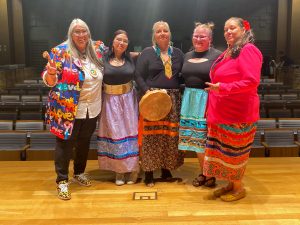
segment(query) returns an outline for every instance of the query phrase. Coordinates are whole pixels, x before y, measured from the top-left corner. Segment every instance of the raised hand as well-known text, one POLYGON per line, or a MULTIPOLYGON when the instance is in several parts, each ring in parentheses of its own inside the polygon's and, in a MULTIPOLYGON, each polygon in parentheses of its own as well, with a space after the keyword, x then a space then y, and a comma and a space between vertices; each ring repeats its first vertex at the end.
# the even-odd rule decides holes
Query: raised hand
POLYGON ((46 51, 44 51, 42 55, 43 57, 44 58, 48 60, 48 62, 46 66, 47 70, 47 74, 50 75, 56 75, 57 71, 56 64, 56 62, 53 58, 52 60, 48 52, 46 51))

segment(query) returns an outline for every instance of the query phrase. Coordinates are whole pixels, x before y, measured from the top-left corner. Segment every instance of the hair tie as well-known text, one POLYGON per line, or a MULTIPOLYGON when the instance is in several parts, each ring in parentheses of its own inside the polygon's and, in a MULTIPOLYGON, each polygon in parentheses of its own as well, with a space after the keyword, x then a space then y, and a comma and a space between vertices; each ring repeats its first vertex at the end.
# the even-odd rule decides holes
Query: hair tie
POLYGON ((247 20, 243 20, 243 25, 245 30, 248 31, 251 29, 250 24, 247 20))

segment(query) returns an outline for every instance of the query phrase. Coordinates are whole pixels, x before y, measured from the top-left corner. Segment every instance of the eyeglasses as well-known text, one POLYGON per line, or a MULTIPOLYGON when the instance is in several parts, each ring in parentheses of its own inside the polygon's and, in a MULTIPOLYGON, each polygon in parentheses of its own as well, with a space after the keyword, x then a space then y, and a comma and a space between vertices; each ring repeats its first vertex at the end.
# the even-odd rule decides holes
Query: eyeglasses
POLYGON ((193 38, 197 40, 199 39, 202 40, 207 38, 209 36, 205 36, 193 35, 193 38))
POLYGON ((88 34, 87 30, 76 30, 72 33, 76 36, 84 36, 88 34))
POLYGON ((129 42, 127 39, 117 38, 115 40, 120 43, 123 42, 124 44, 128 44, 129 42))

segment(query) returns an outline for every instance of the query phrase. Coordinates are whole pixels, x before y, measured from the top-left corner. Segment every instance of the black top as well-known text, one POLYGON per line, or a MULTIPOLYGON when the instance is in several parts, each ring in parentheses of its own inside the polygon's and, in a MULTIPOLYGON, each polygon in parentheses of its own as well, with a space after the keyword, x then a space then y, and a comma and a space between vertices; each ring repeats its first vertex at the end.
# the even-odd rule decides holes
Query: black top
POLYGON ((221 53, 220 51, 213 48, 210 48, 210 49, 204 52, 195 52, 194 50, 189 52, 185 54, 183 67, 182 68, 182 75, 184 79, 185 85, 186 87, 203 89, 206 87, 205 82, 210 82, 210 77, 209 75, 210 69, 213 63, 218 57, 221 53), (206 60, 207 58, 207 61, 196 63, 189 62, 189 60, 195 58, 206 60))
POLYGON ((125 63, 121 66, 114 66, 110 64, 107 58, 104 61, 104 74, 103 81, 105 84, 114 85, 124 84, 134 79, 134 73, 135 67, 133 61, 126 58, 125 59, 125 63))
POLYGON ((142 52, 137 61, 135 74, 135 78, 138 85, 141 90, 145 92, 151 88, 175 89, 179 89, 180 85, 182 81, 179 75, 183 64, 183 59, 184 55, 180 49, 174 47, 171 55, 172 67, 172 76, 170 79, 166 77, 163 63, 160 57, 156 53, 153 47, 146 47, 142 52))

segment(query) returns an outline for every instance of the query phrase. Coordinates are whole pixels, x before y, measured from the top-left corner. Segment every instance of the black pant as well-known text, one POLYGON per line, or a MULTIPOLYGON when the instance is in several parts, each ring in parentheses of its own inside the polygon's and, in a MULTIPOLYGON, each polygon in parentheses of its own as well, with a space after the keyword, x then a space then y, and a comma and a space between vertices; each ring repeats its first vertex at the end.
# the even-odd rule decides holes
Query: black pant
POLYGON ((56 181, 57 183, 63 180, 68 180, 69 166, 70 161, 73 153, 73 148, 75 153, 74 158, 74 176, 82 173, 85 171, 89 149, 90 141, 92 135, 95 130, 98 117, 90 119, 89 118, 83 119, 76 119, 74 125, 72 133, 70 139, 66 140, 61 139, 57 137, 56 139, 55 160, 55 170, 57 174, 57 178, 56 181))

